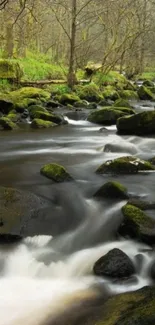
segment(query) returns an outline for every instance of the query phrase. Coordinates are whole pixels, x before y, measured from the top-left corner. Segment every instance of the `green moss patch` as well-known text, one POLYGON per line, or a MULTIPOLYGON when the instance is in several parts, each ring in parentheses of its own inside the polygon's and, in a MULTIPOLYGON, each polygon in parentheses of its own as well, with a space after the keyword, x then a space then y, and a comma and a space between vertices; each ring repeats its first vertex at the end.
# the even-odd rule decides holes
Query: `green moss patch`
POLYGON ((48 121, 45 121, 41 119, 37 119, 37 118, 33 120, 31 124, 31 127, 35 129, 49 128, 52 127, 56 126, 56 124, 52 122, 48 121))
POLYGON ((17 125, 13 122, 7 117, 4 117, 0 118, 0 125, 1 129, 6 130, 13 130, 17 129, 17 125))
POLYGON ((65 169, 63 166, 53 163, 45 165, 41 168, 40 173, 44 176, 50 179, 51 179, 56 182, 60 182, 71 181, 72 179, 72 178, 69 174, 65 169))

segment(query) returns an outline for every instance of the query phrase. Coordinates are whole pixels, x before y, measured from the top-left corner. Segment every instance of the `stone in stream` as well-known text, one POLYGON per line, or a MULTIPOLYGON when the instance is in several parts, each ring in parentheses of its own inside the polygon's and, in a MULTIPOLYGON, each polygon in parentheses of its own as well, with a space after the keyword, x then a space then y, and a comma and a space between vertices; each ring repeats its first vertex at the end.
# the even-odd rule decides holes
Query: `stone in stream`
POLYGON ((118 199, 123 200, 128 198, 127 189, 127 188, 118 182, 114 181, 113 181, 105 183, 97 192, 96 192, 94 196, 98 198, 118 199))
POLYGON ((36 119, 38 118, 34 119, 33 120, 31 124, 31 128, 36 129, 50 128, 58 125, 54 123, 49 121, 45 121, 41 119, 36 119))
POLYGON ((144 79, 143 86, 148 87, 154 87, 154 82, 149 80, 145 80, 144 79))
POLYGON ((63 95, 59 96, 58 100, 60 103, 61 104, 67 106, 65 105, 70 104, 72 105, 76 102, 80 101, 80 97, 79 99, 78 95, 74 94, 69 94, 65 93, 67 94, 61 94, 63 95))
POLYGON ((155 98, 155 96, 151 90, 145 86, 141 85, 143 86, 139 87, 138 91, 138 95, 141 100, 154 100, 155 98))
POLYGON ((13 101, 5 95, 4 97, 4 95, 0 95, 0 112, 2 112, 4 114, 8 114, 14 107, 13 101))
POLYGON ((126 204, 122 209, 123 217, 124 217, 121 225, 118 231, 123 236, 128 237, 135 238, 148 244, 155 244, 155 221, 143 211, 140 209, 136 207, 129 204, 126 204))
POLYGON ((0 129, 5 130, 16 130, 18 128, 16 124, 10 119, 7 117, 1 117, 0 120, 0 129))
POLYGON ((60 124, 66 123, 64 122, 64 118, 62 116, 53 114, 50 113, 45 111, 46 112, 38 111, 37 111, 32 113, 31 111, 30 115, 32 119, 40 119, 45 121, 49 121, 59 125, 60 124))
POLYGON ((134 114, 134 111, 131 109, 124 107, 104 107, 104 108, 94 111, 88 115, 88 121, 99 124, 110 125, 116 124, 116 122, 119 118, 130 114, 134 114))
POLYGON ((126 157, 115 158, 117 159, 107 161, 97 168, 96 173, 99 174, 136 174, 140 171, 148 171, 155 170, 155 168, 150 162, 142 160, 136 157, 130 156, 124 156, 126 157))
POLYGON ((122 278, 129 277, 134 274, 135 270, 134 265, 128 256, 122 251, 120 249, 114 248, 105 255, 100 258, 95 264, 93 269, 95 274, 95 275, 102 276, 106 276, 114 278, 122 278))
POLYGON ((104 148, 104 152, 122 152, 132 154, 136 154, 138 150, 137 149, 135 145, 128 142, 123 142, 125 143, 114 144, 116 143, 107 143, 104 148))
POLYGON ((132 108, 130 102, 129 104, 129 100, 124 99, 120 98, 121 99, 118 99, 114 102, 113 107, 123 107, 132 108))
POLYGON ((40 172, 42 175, 56 182, 61 183, 59 182, 64 182, 73 180, 73 179, 70 175, 65 169, 63 166, 53 163, 45 165, 41 168, 40 172))
POLYGON ((142 210, 150 210, 155 209, 155 202, 148 201, 136 198, 130 198, 128 202, 128 204, 132 205, 142 210))
POLYGON ((140 135, 155 134, 155 111, 146 111, 139 113, 132 116, 126 116, 122 117, 117 120, 117 129, 119 134, 127 134, 140 135))

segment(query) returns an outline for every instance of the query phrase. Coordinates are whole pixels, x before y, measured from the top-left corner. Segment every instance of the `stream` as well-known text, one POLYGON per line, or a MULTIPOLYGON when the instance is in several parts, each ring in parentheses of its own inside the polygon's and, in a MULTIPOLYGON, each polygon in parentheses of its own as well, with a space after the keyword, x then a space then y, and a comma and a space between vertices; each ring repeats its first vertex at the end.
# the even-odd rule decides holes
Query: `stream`
MULTIPOLYGON (((101 130, 102 126, 93 124, 82 119, 72 119, 66 116, 69 125, 63 125, 52 129, 35 131, 26 128, 22 131, 12 132, 0 132, 0 186, 12 187, 32 192, 53 202, 53 231, 47 226, 40 226, 38 235, 26 237, 22 242, 12 246, 0 246, 0 325, 51 325, 55 324, 53 320, 70 306, 88 298, 96 299, 100 296, 112 295, 123 292, 135 290, 151 283, 149 275, 149 266, 155 258, 155 251, 150 252, 151 248, 145 244, 134 241, 116 237, 116 231, 122 219, 121 208, 127 201, 115 202, 105 200, 97 201, 93 198, 94 193, 108 180, 117 180, 127 187, 130 194, 154 201, 155 183, 155 173, 132 175, 123 175, 113 177, 108 175, 103 176, 95 174, 97 167, 106 160, 127 155, 133 155, 145 159, 155 156, 155 137, 121 136, 117 135, 115 126, 111 126, 101 130), (139 253, 143 254, 143 262, 133 280, 121 283, 94 276, 92 270, 95 262, 110 250, 117 247, 126 253, 135 264, 135 256, 139 253), (77 182, 71 183, 55 184, 50 180, 40 175, 40 167, 51 162, 55 162, 64 166, 77 182), (113 144, 115 148, 114 153, 104 147, 108 144, 113 144)), ((137 111, 142 111, 147 108, 148 103, 145 103, 146 107, 140 104, 135 105, 137 111)), ((147 213, 155 218, 152 210, 147 213)), ((66 324, 63 320, 61 324, 66 324)))

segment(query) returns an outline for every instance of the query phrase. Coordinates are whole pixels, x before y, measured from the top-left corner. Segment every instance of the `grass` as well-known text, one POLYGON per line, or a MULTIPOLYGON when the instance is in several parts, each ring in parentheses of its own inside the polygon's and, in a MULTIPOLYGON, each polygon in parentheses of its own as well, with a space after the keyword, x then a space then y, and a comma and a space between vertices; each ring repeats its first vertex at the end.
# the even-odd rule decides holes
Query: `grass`
MULTIPOLYGON (((155 81, 155 71, 149 72, 145 71, 147 72, 143 72, 142 74, 136 76, 136 80, 144 80, 155 81)), ((152 69, 153 71, 153 68, 152 69)))

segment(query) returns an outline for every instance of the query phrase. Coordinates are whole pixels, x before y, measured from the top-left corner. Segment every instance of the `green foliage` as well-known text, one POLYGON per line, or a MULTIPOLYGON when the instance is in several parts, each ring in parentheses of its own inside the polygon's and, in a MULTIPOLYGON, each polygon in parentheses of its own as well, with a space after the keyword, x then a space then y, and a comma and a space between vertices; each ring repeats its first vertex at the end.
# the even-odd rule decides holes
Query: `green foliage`
POLYGON ((98 72, 94 75, 93 80, 99 87, 101 87, 105 85, 116 85, 116 83, 122 84, 122 85, 127 83, 127 79, 122 75, 120 74, 116 71, 111 71, 107 74, 106 75, 99 71, 100 72, 98 72))
POLYGON ((146 80, 155 81, 155 71, 150 71, 152 72, 144 72, 141 74, 137 75, 135 79, 138 80, 146 80))
POLYGON ((65 84, 61 84, 63 85, 50 85, 46 87, 46 90, 52 93, 53 96, 58 95, 67 94, 65 93, 70 93, 71 91, 71 89, 65 84))
POLYGON ((6 117, 1 117, 0 120, 0 127, 1 127, 5 130, 12 130, 17 129, 17 125, 8 118, 6 117))
POLYGON ((14 60, 0 59, 0 79, 8 79, 13 81, 14 80, 20 80, 23 74, 23 72, 20 65, 17 61, 14 60))
POLYGON ((11 89, 11 85, 9 81, 10 80, 4 79, 0 79, 0 94, 1 92, 4 93, 8 93, 11 89))
POLYGON ((90 84, 82 86, 82 85, 75 86, 74 89, 79 97, 80 99, 84 99, 91 102, 98 102, 103 99, 103 95, 102 97, 99 87, 96 84, 92 83, 90 83, 90 84))

